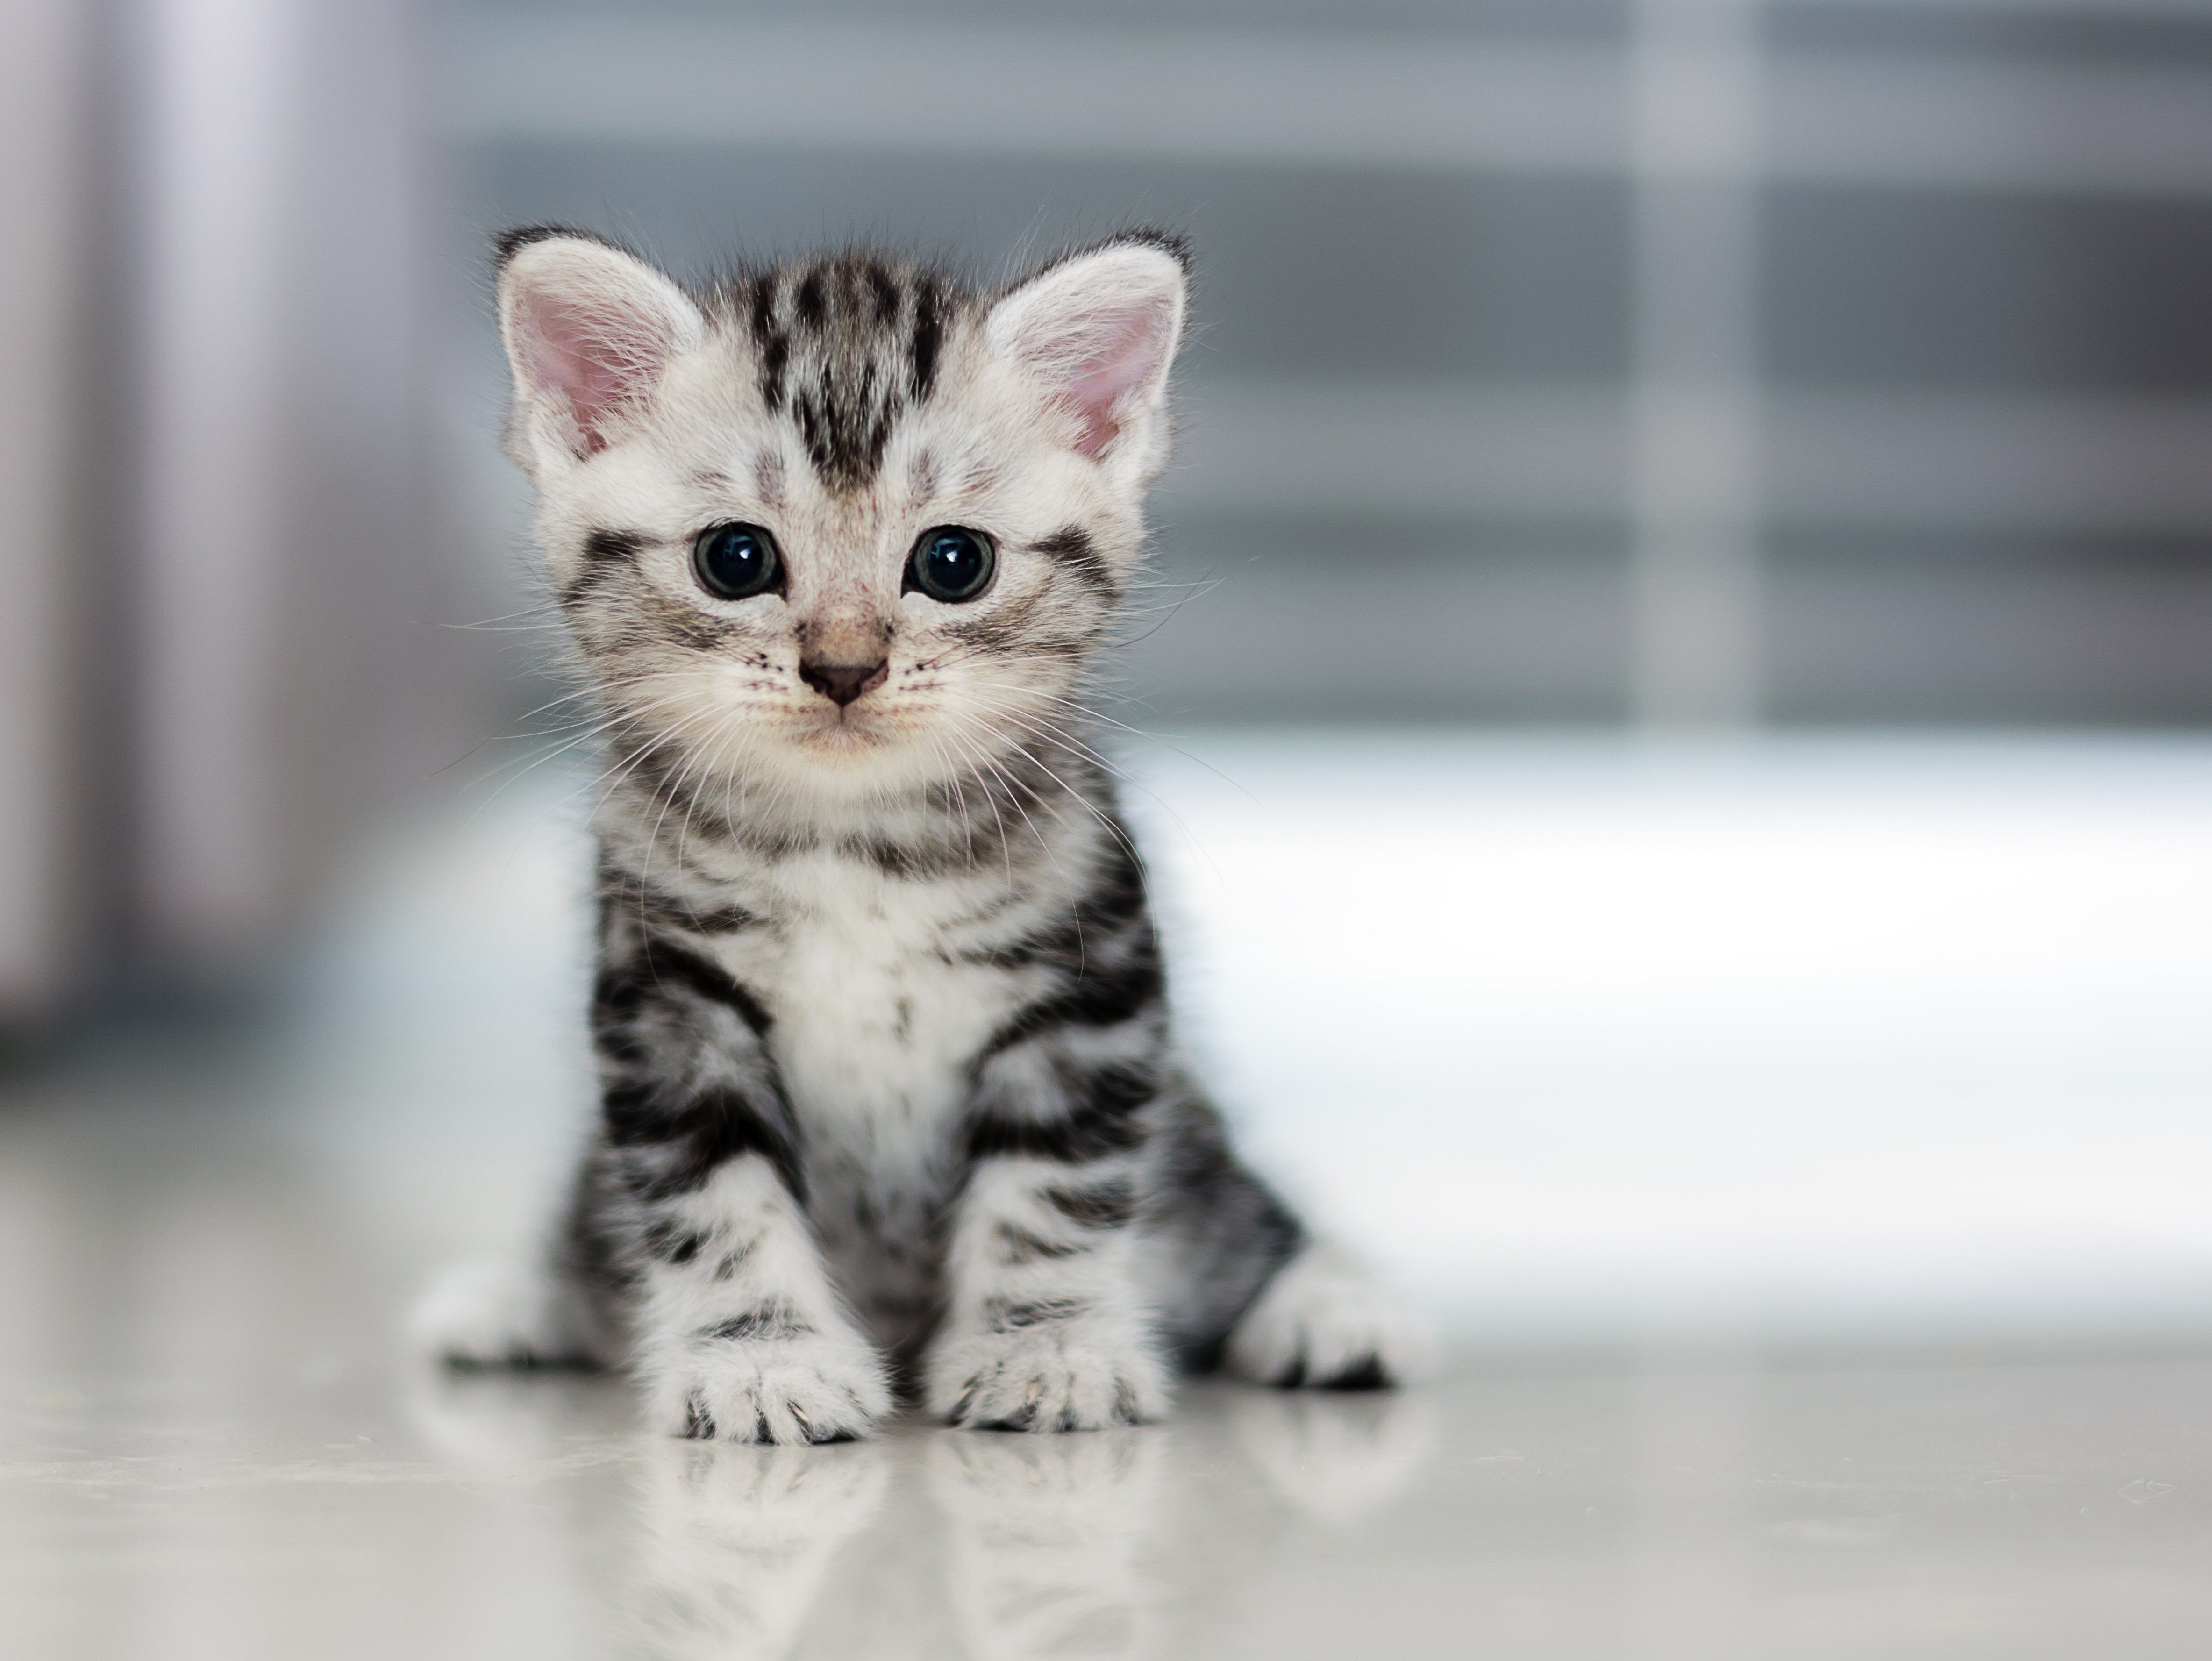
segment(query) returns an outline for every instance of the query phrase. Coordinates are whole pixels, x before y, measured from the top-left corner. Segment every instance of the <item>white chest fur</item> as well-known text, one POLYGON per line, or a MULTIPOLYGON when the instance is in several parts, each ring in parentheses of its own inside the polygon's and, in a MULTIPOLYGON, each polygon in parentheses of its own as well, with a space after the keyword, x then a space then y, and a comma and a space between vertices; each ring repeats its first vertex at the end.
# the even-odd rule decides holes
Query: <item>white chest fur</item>
POLYGON ((972 1059, 1020 1002, 1021 989, 1002 969, 950 960, 944 943, 976 903, 962 884, 908 881, 830 854, 783 861, 748 904, 757 904, 769 924, 716 940, 715 957, 759 997, 773 1020, 767 1037, 807 1141, 810 1157, 846 1165, 886 1196, 926 1189, 950 1153, 949 1136, 972 1059))
POLYGON ((763 923, 711 941, 712 954, 759 999, 771 1019, 766 1036, 804 1141, 812 1236, 848 1305, 880 1347, 896 1348, 925 1326, 935 1283, 932 1232, 957 1168, 957 1125, 974 1057, 1026 997, 1025 978, 948 947, 992 900, 972 879, 929 883, 903 879, 831 854, 782 861, 770 873, 741 885, 738 897, 763 923))

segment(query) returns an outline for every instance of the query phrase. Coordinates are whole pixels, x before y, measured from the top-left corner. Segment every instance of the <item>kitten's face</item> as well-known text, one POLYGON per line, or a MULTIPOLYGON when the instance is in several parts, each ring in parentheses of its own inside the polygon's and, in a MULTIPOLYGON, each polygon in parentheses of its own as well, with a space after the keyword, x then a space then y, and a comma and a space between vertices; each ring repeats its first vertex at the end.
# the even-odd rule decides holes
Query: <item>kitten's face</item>
POLYGON ((517 387, 511 446, 539 487, 539 530, 563 613, 585 660, 627 733, 702 786, 740 781, 795 806, 863 803, 992 768, 1062 725, 1138 557, 1141 493, 1165 456, 1162 398, 1184 307, 1181 261, 1155 240, 1128 239, 1060 264, 993 301, 910 268, 842 258, 738 281, 701 306, 626 253, 560 234, 520 242, 502 269, 501 313, 517 387))

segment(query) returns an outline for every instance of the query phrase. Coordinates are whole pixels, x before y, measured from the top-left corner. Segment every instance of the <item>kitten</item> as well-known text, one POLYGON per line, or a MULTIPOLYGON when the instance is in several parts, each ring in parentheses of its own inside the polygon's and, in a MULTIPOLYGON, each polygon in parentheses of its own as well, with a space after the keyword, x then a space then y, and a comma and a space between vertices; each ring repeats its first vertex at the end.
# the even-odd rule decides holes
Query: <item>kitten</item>
POLYGON ((1394 1304, 1241 1165, 1175 1049, 1144 879, 1084 704, 1087 681, 1139 564, 1142 495, 1167 458, 1166 383, 1185 315, 1186 249, 1176 236, 1136 231, 1055 262, 1001 293, 978 293, 925 266, 852 252, 744 274, 696 296, 619 247, 565 228, 531 228, 501 239, 499 313, 515 384, 509 448, 538 490, 538 532, 562 617, 603 707, 611 783, 599 816, 599 964, 592 1009, 604 1108, 550 1263, 452 1280, 423 1311, 424 1338, 457 1363, 591 1360, 634 1369, 656 1425, 679 1434, 790 1444, 860 1436, 892 1408, 894 1376, 911 1382, 930 1413, 959 1425, 1064 1431, 1157 1418, 1176 1363, 1282 1385, 1383 1386, 1416 1366, 1422 1346, 1394 1304))

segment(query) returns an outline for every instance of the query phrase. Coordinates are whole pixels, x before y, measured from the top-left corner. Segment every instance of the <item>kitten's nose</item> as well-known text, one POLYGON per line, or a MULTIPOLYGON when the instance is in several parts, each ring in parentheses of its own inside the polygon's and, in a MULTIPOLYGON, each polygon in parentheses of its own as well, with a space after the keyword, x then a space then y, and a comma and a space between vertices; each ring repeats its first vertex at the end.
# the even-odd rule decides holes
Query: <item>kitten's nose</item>
POLYGON ((803 680, 842 707, 848 704, 866 692, 882 684, 887 678, 888 659, 880 659, 872 662, 858 664, 838 664, 818 660, 801 663, 800 672, 803 680))

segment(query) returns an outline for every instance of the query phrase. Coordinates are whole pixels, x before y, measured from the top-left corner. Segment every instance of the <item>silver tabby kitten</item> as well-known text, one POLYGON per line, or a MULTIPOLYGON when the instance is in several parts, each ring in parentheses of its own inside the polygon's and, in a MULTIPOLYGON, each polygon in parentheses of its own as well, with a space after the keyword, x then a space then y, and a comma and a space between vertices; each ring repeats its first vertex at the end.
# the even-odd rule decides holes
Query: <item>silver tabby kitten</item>
POLYGON ((961 1425, 1069 1431, 1158 1416, 1175 1363, 1279 1384, 1378 1386, 1406 1376, 1420 1347, 1394 1305, 1243 1168, 1175 1051, 1145 884, 1084 705, 1086 677, 1139 563, 1142 496, 1167 455, 1164 388, 1185 315, 1185 253, 1175 237, 1132 233, 1054 263, 1001 294, 980 294, 916 265, 850 253, 748 273, 695 296, 624 251, 573 231, 535 228, 503 239, 499 310, 515 383, 510 448, 538 489, 538 532, 562 614, 604 707, 611 784, 602 811, 599 965, 592 1011, 604 1106, 552 1262, 452 1278, 424 1309, 425 1338, 457 1362, 593 1360, 634 1368, 657 1425, 684 1435, 792 1443, 864 1434, 908 1379, 932 1414, 961 1425))

